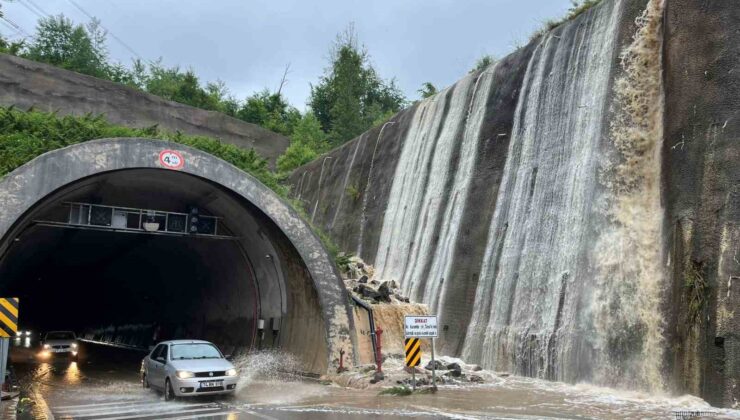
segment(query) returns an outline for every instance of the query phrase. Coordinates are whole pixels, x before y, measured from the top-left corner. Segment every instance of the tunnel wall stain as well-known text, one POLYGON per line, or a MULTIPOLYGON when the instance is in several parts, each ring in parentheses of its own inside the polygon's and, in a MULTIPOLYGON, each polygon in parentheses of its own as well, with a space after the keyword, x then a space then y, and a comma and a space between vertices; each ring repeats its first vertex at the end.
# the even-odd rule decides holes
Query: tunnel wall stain
POLYGON ((271 191, 249 175, 227 163, 205 153, 175 144, 156 140, 128 139, 106 139, 72 146, 42 155, 0 180, 0 205, 3 209, 0 219, 0 231, 4 240, 0 247, 0 252, 4 253, 21 219, 41 200, 60 188, 85 178, 110 171, 140 168, 162 169, 158 156, 162 150, 173 149, 181 153, 185 160, 182 172, 206 179, 238 195, 262 211, 288 239, 305 265, 313 284, 319 306, 320 316, 324 326, 320 332, 323 339, 315 343, 314 349, 303 347, 302 351, 320 351, 323 346, 327 349, 326 362, 313 365, 314 370, 335 364, 339 357, 339 350, 344 349, 350 362, 354 360, 352 337, 353 321, 350 314, 349 299, 332 260, 316 236, 307 225, 293 210, 271 191))

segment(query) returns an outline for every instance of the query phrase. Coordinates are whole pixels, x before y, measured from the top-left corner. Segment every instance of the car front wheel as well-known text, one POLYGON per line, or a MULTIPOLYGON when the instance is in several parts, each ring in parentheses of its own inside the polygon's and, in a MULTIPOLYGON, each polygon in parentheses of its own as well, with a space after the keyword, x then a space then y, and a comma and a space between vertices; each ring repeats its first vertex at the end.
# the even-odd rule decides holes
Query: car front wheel
POLYGON ((149 385, 148 379, 146 374, 142 374, 142 382, 143 388, 147 389, 150 388, 150 383, 149 385))
POLYGON ((171 401, 175 399, 175 395, 171 383, 169 379, 166 379, 164 393, 165 401, 171 401))

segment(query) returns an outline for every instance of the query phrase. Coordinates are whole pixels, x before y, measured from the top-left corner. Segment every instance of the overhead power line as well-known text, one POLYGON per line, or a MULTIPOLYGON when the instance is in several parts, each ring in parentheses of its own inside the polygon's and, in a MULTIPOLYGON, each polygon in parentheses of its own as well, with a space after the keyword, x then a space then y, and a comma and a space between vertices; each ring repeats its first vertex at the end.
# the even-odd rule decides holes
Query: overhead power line
POLYGON ((22 35, 22 33, 17 29, 9 23, 7 22, 3 19, 2 20, 1 18, 0 23, 2 23, 13 32, 11 36, 15 36, 22 35))
POLYGON ((18 0, 21 2, 25 2, 29 4, 40 13, 46 17, 52 16, 48 13, 42 8, 32 0, 18 0))
POLYGON ((22 0, 17 0, 18 2, 19 3, 32 13, 34 14, 41 19, 45 18, 46 16, 45 14, 40 12, 34 8, 29 4, 26 3, 22 0))
POLYGON ((16 23, 5 16, 3 15, 4 16, 0 16, 0 20, 1 19, 8 24, 13 28, 22 34, 27 38, 35 39, 35 37, 27 32, 20 26, 16 23))
POLYGON ((103 26, 101 21, 93 15, 89 13, 76 2, 73 0, 68 0, 71 4, 92 20, 96 20, 99 24, 102 29, 107 33, 115 40, 140 60, 144 60, 136 51, 117 36, 111 31, 104 26, 103 26))

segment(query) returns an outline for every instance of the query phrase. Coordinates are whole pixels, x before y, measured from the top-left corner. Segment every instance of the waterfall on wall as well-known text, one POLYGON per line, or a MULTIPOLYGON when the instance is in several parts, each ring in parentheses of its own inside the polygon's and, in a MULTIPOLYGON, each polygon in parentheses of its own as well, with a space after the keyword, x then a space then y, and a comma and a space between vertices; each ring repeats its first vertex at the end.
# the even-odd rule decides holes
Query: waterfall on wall
POLYGON ((610 125, 610 138, 617 153, 606 166, 601 178, 610 193, 607 212, 611 223, 600 232, 594 251, 597 285, 591 309, 595 327, 595 345, 598 350, 597 382, 633 387, 637 386, 655 391, 663 389, 662 365, 665 346, 663 339, 663 318, 660 307, 665 280, 662 234, 664 211, 661 202, 661 148, 663 136, 663 92, 661 70, 663 0, 650 0, 645 11, 637 20, 638 30, 631 43, 621 54, 622 73, 615 82, 615 114, 610 125))
POLYGON ((569 25, 560 33, 543 36, 529 64, 517 110, 507 160, 490 231, 472 318, 464 348, 464 358, 493 368, 565 381, 590 380, 609 385, 625 385, 661 389, 661 317, 659 308, 662 273, 659 145, 661 140, 660 35, 661 1, 651 0, 644 15, 638 21, 638 31, 632 44, 621 54, 622 72, 610 90, 621 2, 605 2, 591 9, 579 25, 569 25))
POLYGON ((543 36, 529 63, 516 111, 513 131, 476 294, 475 306, 463 352, 466 359, 490 367, 522 374, 564 380, 588 379, 592 355, 588 352, 591 326, 583 310, 593 292, 595 274, 589 264, 589 254, 598 230, 608 222, 600 208, 599 161, 604 146, 605 122, 621 2, 605 2, 588 11, 578 25, 568 25, 558 34, 550 33, 543 36))
POLYGON ((409 128, 395 173, 375 261, 376 271, 381 278, 399 280, 405 293, 418 301, 427 303, 436 312, 443 283, 450 268, 452 255, 460 224, 479 141, 479 136, 487 100, 495 69, 495 65, 478 74, 472 74, 419 105, 409 128))

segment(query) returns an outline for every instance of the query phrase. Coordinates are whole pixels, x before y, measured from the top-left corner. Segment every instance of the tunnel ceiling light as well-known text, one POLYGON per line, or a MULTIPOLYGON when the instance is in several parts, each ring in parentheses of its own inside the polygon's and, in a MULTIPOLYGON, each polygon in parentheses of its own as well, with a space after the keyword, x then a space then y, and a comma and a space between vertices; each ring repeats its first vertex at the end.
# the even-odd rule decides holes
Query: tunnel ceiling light
POLYGON ((159 230, 160 224, 157 222, 144 222, 142 225, 143 229, 148 232, 154 232, 159 230))
POLYGON ((198 208, 194 207, 190 209, 190 216, 189 220, 190 224, 189 231, 192 234, 198 233, 199 216, 199 212, 198 208))

